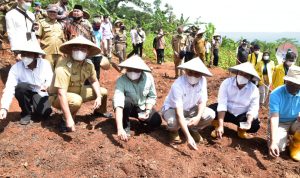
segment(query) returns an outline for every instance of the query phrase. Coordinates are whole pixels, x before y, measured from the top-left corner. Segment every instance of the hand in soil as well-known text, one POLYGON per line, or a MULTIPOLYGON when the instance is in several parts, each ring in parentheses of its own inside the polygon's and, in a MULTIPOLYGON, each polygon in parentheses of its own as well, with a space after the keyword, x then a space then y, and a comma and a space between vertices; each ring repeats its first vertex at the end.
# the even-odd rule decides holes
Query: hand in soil
POLYGON ((74 132, 76 130, 75 127, 75 123, 73 119, 72 120, 66 121, 66 126, 70 132, 74 132))
POLYGON ((280 155, 279 152, 279 148, 277 144, 272 143, 269 148, 269 154, 273 157, 278 157, 280 155))
POLYGON ((123 141, 128 141, 128 138, 126 133, 124 129, 120 130, 118 130, 118 137, 123 141))
POLYGON ((198 150, 196 143, 192 137, 188 138, 188 143, 191 148, 195 150, 198 150))
POLYGON ((93 109, 96 109, 100 107, 101 105, 101 97, 97 97, 95 100, 94 104, 93 109))
POLYGON ((7 116, 7 110, 3 109, 1 109, 0 112, 0 120, 5 119, 7 116))
POLYGON ((219 126, 216 130, 217 137, 221 139, 222 139, 222 136, 224 132, 224 127, 223 126, 219 126))

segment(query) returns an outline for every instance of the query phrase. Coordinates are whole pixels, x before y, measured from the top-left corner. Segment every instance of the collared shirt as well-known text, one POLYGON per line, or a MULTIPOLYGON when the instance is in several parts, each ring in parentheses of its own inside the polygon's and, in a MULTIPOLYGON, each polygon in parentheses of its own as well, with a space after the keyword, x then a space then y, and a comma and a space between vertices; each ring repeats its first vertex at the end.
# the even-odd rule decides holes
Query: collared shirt
POLYGON ((144 31, 142 30, 138 31, 136 31, 135 36, 135 40, 136 44, 143 43, 146 39, 146 35, 144 31))
POLYGON ((41 47, 45 52, 47 55, 56 54, 62 54, 59 50, 59 48, 64 42, 65 41, 64 36, 63 25, 57 21, 51 21, 51 20, 47 18, 48 19, 43 19, 39 21, 39 29, 37 33, 37 37, 38 35, 41 40, 40 43, 41 43, 41 47))
POLYGON ((178 34, 172 37, 172 42, 171 42, 173 50, 178 53, 181 51, 185 51, 186 49, 186 47, 188 44, 187 36, 184 34, 178 34))
POLYGON ((211 43, 207 41, 205 45, 206 51, 206 53, 210 53, 211 45, 211 43))
POLYGON ((130 97, 133 101, 135 105, 139 106, 140 109, 143 110, 146 108, 146 104, 150 104, 154 105, 156 102, 156 98, 157 98, 155 86, 153 77, 150 73, 146 72, 142 72, 142 75, 140 79, 137 83, 131 81, 125 74, 118 78, 116 85, 115 92, 113 98, 113 102, 114 108, 115 108, 119 107, 124 108, 125 98, 125 96, 130 97))
POLYGON ((32 90, 33 91, 38 93, 42 96, 47 94, 47 92, 42 92, 40 91, 42 86, 50 86, 52 80, 53 74, 52 69, 50 64, 47 60, 43 59, 37 59, 37 67, 32 70, 25 66, 23 62, 21 61, 18 62, 12 66, 9 72, 7 80, 3 94, 1 100, 1 108, 4 108, 8 110, 15 92, 15 88, 18 84, 22 82, 26 83, 31 84, 32 90))
POLYGON ((100 29, 102 33, 102 35, 104 40, 108 39, 112 39, 113 37, 112 28, 112 24, 109 22, 102 22, 101 27, 100 25, 100 29))
POLYGON ((175 108, 182 107, 184 111, 188 111, 196 105, 197 105, 204 102, 206 103, 208 98, 207 93, 207 82, 205 77, 202 77, 199 82, 199 83, 192 86, 187 80, 187 76, 183 75, 176 79, 172 86, 170 91, 168 95, 165 100, 162 110, 162 111, 166 111, 170 108, 175 108))
POLYGON ((130 33, 132 44, 136 44, 135 38, 136 30, 137 29, 132 29, 130 32, 130 33))
POLYGON ((91 23, 87 20, 82 18, 78 21, 74 21, 66 24, 65 33, 67 40, 70 40, 79 36, 80 35, 84 36, 87 39, 93 42, 94 42, 95 38, 94 40, 93 29, 91 23))
MULTIPOLYGON (((98 48, 99 47, 101 50, 102 33, 100 30, 94 31, 96 30, 93 30, 93 34, 95 38, 95 42, 98 48)), ((102 56, 99 54, 97 55, 95 56, 102 56)))
POLYGON ((258 117, 259 105, 259 93, 258 89, 252 82, 248 82, 242 89, 239 89, 237 85, 236 77, 232 77, 224 80, 221 85, 219 89, 218 98, 218 106, 217 110, 218 112, 223 111, 227 111, 236 116, 237 116, 243 113, 251 114, 254 117, 258 117))
POLYGON ((269 106, 270 114, 274 114, 275 113, 279 114, 279 122, 286 122, 295 121, 297 118, 300 112, 300 91, 295 95, 290 94, 287 90, 285 85, 284 85, 275 89, 270 95, 270 102, 269 106))
MULTIPOLYGON (((19 46, 27 43, 27 38, 26 34, 27 32, 31 33, 31 40, 37 40, 34 32, 30 31, 32 30, 32 22, 17 10, 16 9, 12 9, 7 13, 5 17, 8 36, 10 43, 11 49, 13 50, 22 48, 19 46)), ((30 18, 34 21, 35 19, 33 12, 27 11, 26 12, 30 18)))

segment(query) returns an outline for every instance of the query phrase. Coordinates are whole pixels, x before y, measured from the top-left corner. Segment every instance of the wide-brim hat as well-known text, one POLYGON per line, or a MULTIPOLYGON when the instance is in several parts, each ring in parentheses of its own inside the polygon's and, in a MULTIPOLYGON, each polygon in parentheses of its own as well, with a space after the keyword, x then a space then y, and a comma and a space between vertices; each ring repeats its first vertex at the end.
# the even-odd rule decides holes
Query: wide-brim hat
POLYGON ((222 36, 218 33, 214 33, 213 37, 217 37, 217 36, 221 37, 222 36))
POLYGON ((205 33, 205 29, 201 28, 197 31, 196 35, 205 33))
POLYGON ((296 66, 291 66, 288 71, 287 75, 284 78, 284 80, 289 81, 296 84, 300 85, 300 67, 296 66))
POLYGON ((95 43, 94 43, 82 36, 79 36, 75 38, 62 44, 59 49, 60 49, 61 52, 65 54, 70 54, 72 53, 72 49, 74 46, 75 45, 82 45, 87 46, 88 53, 87 51, 87 57, 94 56, 101 53, 101 49, 97 47, 95 43))
POLYGON ((205 65, 199 57, 197 57, 193 59, 178 66, 177 68, 180 69, 185 69, 201 73, 205 75, 206 76, 212 76, 212 74, 205 65))
POLYGON ((29 40, 31 41, 28 41, 24 44, 23 45, 19 45, 15 48, 12 50, 16 51, 20 51, 36 53, 38 54, 45 55, 45 53, 41 48, 38 42, 33 40, 29 40))
POLYGON ((238 71, 240 71, 248 74, 252 76, 253 76, 253 80, 258 81, 260 80, 260 78, 258 74, 253 66, 250 62, 247 62, 240 64, 229 68, 228 70, 233 73, 238 73, 238 71))
POLYGON ((136 55, 135 55, 131 57, 119 64, 119 67, 130 68, 137 69, 145 71, 151 72, 151 70, 146 64, 140 56, 136 55))

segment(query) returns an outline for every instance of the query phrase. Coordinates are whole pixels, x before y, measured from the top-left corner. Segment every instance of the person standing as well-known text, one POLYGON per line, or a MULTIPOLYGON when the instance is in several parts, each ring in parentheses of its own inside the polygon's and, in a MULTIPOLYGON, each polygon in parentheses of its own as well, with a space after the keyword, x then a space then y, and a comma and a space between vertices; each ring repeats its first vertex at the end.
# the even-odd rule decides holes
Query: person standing
POLYGON ((264 104, 269 93, 271 85, 272 85, 272 79, 275 66, 274 62, 270 60, 270 53, 267 51, 266 50, 263 54, 262 60, 258 62, 255 68, 261 80, 260 80, 258 84, 259 86, 260 98, 260 102, 261 106, 264 104))
POLYGON ((5 16, 8 11, 16 6, 17 3, 16 0, 7 0, 3 3, 1 3, 0 8, 0 50, 3 49, 2 43, 3 45, 3 40, 5 39, 6 27, 5 16))
POLYGON ((211 49, 212 53, 210 62, 210 66, 212 63, 214 66, 218 66, 219 60, 219 50, 221 43, 221 35, 217 34, 214 34, 212 43, 212 47, 211 49))
POLYGON ((109 19, 109 17, 108 15, 104 15, 104 19, 101 25, 100 29, 102 33, 103 50, 104 50, 103 52, 106 57, 108 57, 109 61, 111 61, 112 53, 112 43, 113 35, 113 30, 112 25, 109 19))
POLYGON ((248 41, 245 39, 240 43, 242 44, 238 47, 237 58, 236 64, 238 65, 239 64, 247 62, 249 53, 248 45, 248 41))
POLYGON ((127 58, 129 58, 133 55, 135 54, 136 55, 138 54, 136 46, 135 35, 137 33, 136 28, 134 25, 131 29, 130 34, 132 44, 132 48, 133 48, 131 52, 127 55, 127 58))
POLYGON ((120 29, 116 32, 115 36, 114 40, 115 38, 115 45, 117 57, 119 58, 119 63, 124 62, 122 61, 126 60, 126 39, 127 41, 126 33, 126 29, 124 25, 120 26, 120 29))
POLYGON ((284 78, 285 84, 275 89, 270 95, 270 102, 269 106, 270 116, 268 124, 268 140, 269 154, 274 157, 280 156, 280 152, 285 151, 288 144, 289 144, 290 157, 296 161, 300 161, 300 104, 300 67, 296 66, 291 66, 289 69, 287 74, 284 78))
POLYGON ((51 106, 48 100, 48 94, 47 90, 51 83, 53 75, 50 64, 47 60, 40 58, 40 56, 45 54, 43 50, 40 47, 37 41, 29 41, 15 49, 19 51, 21 55, 21 60, 12 66, 9 72, 1 100, 0 119, 6 118, 9 110, 10 105, 14 96, 15 96, 18 102, 21 109, 21 114, 20 125, 26 125, 30 123, 33 114, 37 114, 45 119, 49 117, 52 111, 51 106))
POLYGON ((17 7, 11 10, 7 13, 5 17, 8 36, 11 48, 15 55, 17 60, 21 60, 21 55, 16 49, 21 47, 20 45, 26 44, 29 41, 37 41, 35 33, 35 31, 38 27, 38 26, 35 22, 35 17, 33 13, 29 11, 30 8, 32 4, 32 0, 18 0, 17 3, 17 7))
POLYGON ((199 29, 194 40, 193 47, 194 45, 194 49, 196 56, 198 56, 203 62, 203 64, 206 60, 205 55, 206 48, 205 50, 205 40, 203 36, 203 35, 205 32, 205 30, 204 29, 200 29, 200 31, 199 29))
POLYGON ((205 50, 206 48, 205 56, 207 60, 212 58, 209 57, 209 56, 211 52, 211 44, 208 39, 205 39, 205 50))
POLYGON ((42 7, 42 3, 37 1, 35 1, 34 4, 34 12, 35 18, 37 22, 42 19, 45 19, 47 16, 47 12, 43 9, 42 9, 41 5, 42 7))
POLYGON ((165 40, 164 35, 165 35, 162 28, 160 28, 156 37, 155 36, 154 45, 153 47, 155 48, 157 56, 157 64, 163 64, 164 62, 164 51, 166 43, 165 40))
MULTIPOLYGON (((172 37, 172 41, 171 42, 174 55, 175 74, 175 78, 178 78, 179 74, 179 69, 177 67, 182 63, 182 59, 183 59, 185 55, 186 49, 187 43, 188 45, 187 37, 183 32, 183 27, 178 27, 177 30, 177 34, 172 37)), ((180 74, 181 76, 181 72, 180 70, 180 74)))
POLYGON ((58 7, 58 14, 57 18, 59 22, 66 23, 68 20, 69 13, 68 6, 68 0, 59 0, 56 4, 58 7))
POLYGON ((146 35, 142 28, 143 27, 138 27, 138 28, 135 35, 136 48, 137 52, 141 58, 142 56, 143 58, 142 54, 143 56, 143 45, 146 39, 146 35))
POLYGON ((53 4, 49 4, 47 8, 47 12, 48 16, 46 19, 42 19, 38 22, 39 26, 39 28, 36 34, 42 48, 45 52, 46 54, 45 59, 47 59, 50 63, 53 70, 54 70, 59 61, 62 59, 62 54, 59 50, 59 48, 64 42, 65 41, 64 36, 64 28, 63 24, 57 21, 58 9, 57 5, 53 4))
POLYGON ((253 47, 253 52, 248 55, 248 60, 254 67, 256 66, 258 62, 262 60, 262 52, 260 52, 260 46, 257 44, 256 43, 253 47))

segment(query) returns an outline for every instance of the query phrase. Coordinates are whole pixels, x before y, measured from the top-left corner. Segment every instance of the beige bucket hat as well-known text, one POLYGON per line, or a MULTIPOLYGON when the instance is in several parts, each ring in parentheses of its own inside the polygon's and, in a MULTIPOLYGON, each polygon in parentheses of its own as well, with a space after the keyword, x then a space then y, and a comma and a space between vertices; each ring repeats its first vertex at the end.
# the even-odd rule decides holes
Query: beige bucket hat
POLYGON ((74 45, 83 45, 87 46, 87 51, 88 49, 87 56, 87 57, 96 56, 94 55, 100 54, 101 50, 94 43, 82 36, 79 36, 75 38, 62 44, 59 49, 60 49, 61 52, 65 54, 69 54, 69 56, 72 52, 72 49, 74 45))
POLYGON ((151 72, 151 70, 146 64, 140 56, 136 55, 135 55, 131 57, 119 64, 119 67, 130 68, 137 69, 145 71, 151 72))
POLYGON ((206 76, 213 76, 212 74, 205 65, 199 57, 197 57, 189 61, 178 66, 178 69, 185 69, 190 70, 204 74, 206 76))
POLYGON ((298 85, 300 85, 300 67, 298 66, 291 66, 288 71, 287 75, 284 78, 284 80, 289 81, 298 85))
POLYGON ((236 74, 239 71, 252 75, 254 77, 253 80, 258 81, 260 80, 260 78, 252 64, 250 62, 246 62, 241 64, 228 68, 230 69, 227 69, 231 72, 236 74))
POLYGON ((43 55, 45 55, 45 53, 41 48, 39 44, 36 40, 31 40, 29 41, 28 41, 22 45, 20 45, 13 49, 17 51, 31 52, 43 55))

